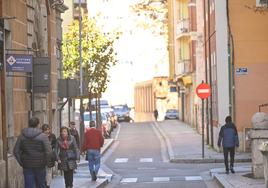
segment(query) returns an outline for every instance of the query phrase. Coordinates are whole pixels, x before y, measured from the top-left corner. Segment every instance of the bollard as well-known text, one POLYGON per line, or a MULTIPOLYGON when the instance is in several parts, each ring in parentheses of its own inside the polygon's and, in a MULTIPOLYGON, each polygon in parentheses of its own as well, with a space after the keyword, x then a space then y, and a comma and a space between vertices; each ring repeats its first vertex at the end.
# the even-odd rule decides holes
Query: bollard
POLYGON ((264 143, 260 144, 259 149, 261 152, 263 156, 263 163, 264 169, 264 173, 265 187, 268 188, 268 141, 266 142, 262 142, 264 143))
POLYGON ((268 141, 268 116, 266 113, 262 112, 258 112, 253 115, 252 120, 253 127, 250 133, 249 137, 250 135, 252 146, 251 144, 252 156, 252 170, 254 178, 264 178, 264 177, 263 157, 259 149, 260 144, 261 144, 264 142, 268 141))

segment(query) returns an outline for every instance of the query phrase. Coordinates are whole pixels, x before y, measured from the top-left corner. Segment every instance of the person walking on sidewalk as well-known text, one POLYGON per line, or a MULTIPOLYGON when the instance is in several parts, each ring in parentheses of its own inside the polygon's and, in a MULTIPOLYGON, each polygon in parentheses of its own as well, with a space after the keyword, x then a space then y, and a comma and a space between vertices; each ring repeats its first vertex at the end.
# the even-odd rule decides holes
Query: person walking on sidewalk
POLYGON ((221 127, 219 134, 218 143, 218 147, 221 147, 221 143, 223 147, 224 159, 224 161, 226 170, 226 174, 229 174, 229 165, 228 158, 229 152, 230 154, 230 171, 233 173, 235 173, 234 168, 234 161, 235 151, 235 147, 239 147, 239 142, 237 130, 235 125, 232 121, 232 120, 231 116, 227 116, 225 119, 226 124, 225 125, 221 127))
POLYGON ((47 135, 49 140, 51 144, 52 150, 52 156, 50 160, 48 160, 46 170, 46 187, 49 188, 52 180, 52 170, 55 165, 56 157, 55 151, 56 141, 56 136, 52 133, 50 128, 48 124, 43 124, 42 127, 42 131, 47 135))
POLYGON ((156 109, 155 108, 154 113, 155 121, 157 121, 158 117, 158 110, 156 109))
POLYGON ((64 172, 64 176, 65 184, 66 188, 72 188, 73 186, 73 179, 74 169, 78 168, 77 167, 77 162, 75 161, 80 159, 80 155, 79 150, 74 137, 69 134, 69 131, 67 127, 62 127, 60 130, 60 135, 57 139, 56 146, 56 155, 58 163, 58 168, 64 172))
POLYGON ((47 161, 51 156, 52 151, 50 143, 48 137, 42 132, 40 128, 38 128, 39 122, 39 118, 34 117, 29 120, 29 127, 22 130, 21 134, 18 138, 15 145, 14 150, 14 155, 16 159, 19 164, 23 169, 24 181, 24 187, 27 188, 46 188, 46 171, 47 161))
POLYGON ((78 147, 80 148, 80 144, 79 135, 77 130, 75 126, 75 122, 71 121, 73 122, 70 122, 70 133, 73 137, 74 136, 75 139, 78 147))
POLYGON ((104 143, 104 139, 100 130, 97 130, 95 126, 95 121, 91 121, 90 124, 90 129, 87 130, 84 137, 83 152, 86 152, 90 172, 92 181, 96 181, 98 172, 100 167, 100 162, 101 158, 100 149, 103 145, 104 143))

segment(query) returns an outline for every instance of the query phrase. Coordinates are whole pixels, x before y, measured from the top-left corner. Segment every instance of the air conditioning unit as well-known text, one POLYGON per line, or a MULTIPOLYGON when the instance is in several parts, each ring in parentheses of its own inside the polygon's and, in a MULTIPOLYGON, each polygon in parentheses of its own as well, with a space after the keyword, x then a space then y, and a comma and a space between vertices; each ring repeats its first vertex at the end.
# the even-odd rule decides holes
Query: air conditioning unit
POLYGON ((268 7, 268 0, 256 0, 256 7, 268 7))

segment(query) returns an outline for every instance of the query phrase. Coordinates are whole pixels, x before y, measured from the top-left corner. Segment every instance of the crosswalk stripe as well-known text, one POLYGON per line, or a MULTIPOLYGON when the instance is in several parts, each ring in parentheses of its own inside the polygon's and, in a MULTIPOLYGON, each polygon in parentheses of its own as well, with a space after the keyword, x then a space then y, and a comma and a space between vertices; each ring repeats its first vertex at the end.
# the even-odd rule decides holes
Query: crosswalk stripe
POLYGON ((118 163, 124 163, 128 162, 128 158, 118 158, 113 162, 118 163))
POLYGON ((140 158, 140 160, 139 161, 144 163, 147 162, 153 162, 153 159, 151 158, 140 158))
POLYGON ((153 180, 155 182, 165 182, 170 181, 170 178, 168 177, 154 177, 153 180))
POLYGON ((136 183, 138 179, 139 178, 123 178, 121 181, 121 183, 136 183))
POLYGON ((198 181, 202 180, 202 177, 200 176, 186 176, 185 179, 187 181, 198 181))

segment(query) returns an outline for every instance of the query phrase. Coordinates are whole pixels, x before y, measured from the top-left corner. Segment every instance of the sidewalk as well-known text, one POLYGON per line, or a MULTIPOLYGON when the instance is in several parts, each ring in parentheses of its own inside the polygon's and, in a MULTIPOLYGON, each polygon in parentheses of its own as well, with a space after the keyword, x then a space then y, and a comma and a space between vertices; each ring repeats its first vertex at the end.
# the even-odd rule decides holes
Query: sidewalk
MULTIPOLYGON (((202 136, 196 132, 197 131, 190 126, 180 121, 174 120, 168 120, 170 121, 155 122, 154 124, 161 134, 166 142, 168 149, 168 153, 170 158, 170 162, 179 163, 223 163, 223 154, 216 151, 212 149, 205 145, 204 152, 204 160, 202 157, 202 136)), ((251 153, 242 153, 236 152, 235 162, 251 162, 251 153)))
MULTIPOLYGON (((108 184, 109 181, 110 183, 112 176, 112 174, 106 174, 101 168, 98 175, 98 178, 96 182, 92 182, 88 168, 88 162, 83 159, 81 159, 79 165, 78 163, 78 168, 75 173, 74 176, 73 188, 101 188, 108 184)), ((64 180, 63 176, 57 176, 53 178, 52 183, 50 187, 53 188, 65 187, 64 180)), ((105 139, 105 141, 104 145, 101 150, 101 154, 103 155, 112 144, 114 140, 112 139, 105 139)))
MULTIPOLYGON (((216 151, 210 148, 206 144, 204 152, 206 156, 202 160, 202 136, 197 133, 192 127, 182 122, 175 120, 171 121, 155 122, 154 124, 156 128, 157 128, 167 144, 169 157, 170 157, 170 162, 179 163, 223 163, 223 154, 216 151)), ((248 176, 251 172, 251 168, 250 163, 246 163, 242 166, 236 167, 234 169, 236 173, 234 174, 225 174, 225 168, 210 169, 210 174, 217 182, 221 187, 230 188, 264 188, 265 186, 264 179, 254 179, 248 176)), ((251 153, 238 153, 237 151, 235 158, 236 163, 239 162, 251 162, 251 153)))
POLYGON ((211 169, 210 173, 212 177, 216 180, 219 185, 226 188, 264 188, 265 186, 265 184, 264 179, 254 179, 247 176, 251 173, 251 166, 241 166, 239 167, 235 167, 234 169, 236 173, 234 174, 230 174, 226 175, 225 173, 225 169, 223 168, 215 169, 211 169))

